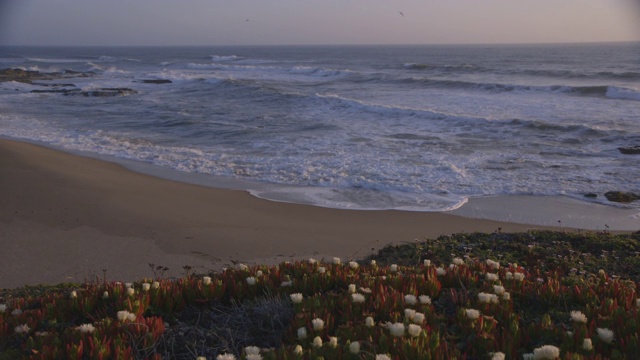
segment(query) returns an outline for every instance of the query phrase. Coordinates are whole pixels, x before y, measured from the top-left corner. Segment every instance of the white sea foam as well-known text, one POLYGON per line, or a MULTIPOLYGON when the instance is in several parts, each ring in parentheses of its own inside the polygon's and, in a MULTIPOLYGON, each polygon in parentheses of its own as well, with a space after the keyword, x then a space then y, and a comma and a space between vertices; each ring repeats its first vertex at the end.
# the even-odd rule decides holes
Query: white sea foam
POLYGON ((223 62, 241 60, 239 59, 243 59, 244 58, 239 56, 233 55, 211 55, 210 57, 212 61, 223 62))
POLYGON ((607 87, 606 96, 613 99, 633 100, 640 101, 640 90, 636 89, 627 88, 612 86, 607 87))

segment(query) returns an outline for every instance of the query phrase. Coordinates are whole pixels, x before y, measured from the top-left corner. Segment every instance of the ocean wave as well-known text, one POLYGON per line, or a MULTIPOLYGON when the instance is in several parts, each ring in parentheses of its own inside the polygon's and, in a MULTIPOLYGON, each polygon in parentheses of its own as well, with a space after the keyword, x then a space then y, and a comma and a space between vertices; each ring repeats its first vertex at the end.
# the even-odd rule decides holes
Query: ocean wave
POLYGON ((243 57, 235 55, 210 55, 211 60, 214 61, 220 62, 235 61, 239 60, 244 59, 243 57))

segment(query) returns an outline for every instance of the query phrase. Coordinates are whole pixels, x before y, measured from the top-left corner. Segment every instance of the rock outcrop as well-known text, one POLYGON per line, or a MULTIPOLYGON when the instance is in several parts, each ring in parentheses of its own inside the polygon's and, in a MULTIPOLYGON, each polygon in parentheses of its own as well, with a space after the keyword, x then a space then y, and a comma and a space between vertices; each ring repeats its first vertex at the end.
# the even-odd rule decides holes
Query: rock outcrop
POLYGON ((638 200, 640 200, 640 195, 629 192, 615 191, 610 191, 604 194, 605 196, 608 200, 613 202, 628 203, 638 200))

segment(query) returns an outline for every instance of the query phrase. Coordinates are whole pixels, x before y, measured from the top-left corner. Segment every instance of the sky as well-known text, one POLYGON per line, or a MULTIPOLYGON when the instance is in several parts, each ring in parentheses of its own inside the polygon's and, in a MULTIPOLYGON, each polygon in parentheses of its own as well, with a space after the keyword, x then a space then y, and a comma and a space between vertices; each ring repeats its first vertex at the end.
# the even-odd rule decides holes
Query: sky
POLYGON ((0 45, 214 45, 365 44, 466 44, 640 41, 640 0, 0 0, 0 45))

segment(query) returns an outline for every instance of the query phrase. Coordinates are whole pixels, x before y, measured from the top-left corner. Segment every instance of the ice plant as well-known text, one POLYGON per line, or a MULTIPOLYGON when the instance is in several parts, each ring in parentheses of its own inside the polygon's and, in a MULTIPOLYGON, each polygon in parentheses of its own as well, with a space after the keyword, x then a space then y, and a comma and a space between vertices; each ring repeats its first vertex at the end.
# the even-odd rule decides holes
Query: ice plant
POLYGON ((388 328, 391 335, 395 337, 401 337, 403 336, 405 331, 405 327, 403 323, 392 323, 388 324, 388 328))
POLYGON ((585 351, 591 351, 593 348, 592 340, 590 338, 586 338, 582 340, 584 341, 583 342, 582 347, 585 351))
POLYGON ((408 309, 404 309, 404 314, 406 319, 409 320, 413 320, 414 316, 415 316, 416 312, 414 309, 406 308, 408 309))
POLYGON ((150 290, 151 286, 151 284, 147 283, 143 283, 142 286, 142 290, 146 292, 150 290))
POLYGON ((522 273, 517 272, 513 274, 513 276, 514 280, 519 281, 523 281, 524 279, 524 274, 522 273))
POLYGON ((474 309, 464 309, 466 317, 472 320, 478 319, 480 315, 480 313, 478 310, 474 309))
POLYGON ((365 320, 365 325, 368 327, 373 327, 375 324, 375 322, 373 318, 371 317, 367 317, 365 320))
POLYGON ((219 354, 216 359, 219 360, 236 360, 236 359, 235 355, 231 354, 219 354))
POLYGON ((499 278, 497 274, 493 273, 486 273, 486 279, 489 281, 497 281, 499 278))
POLYGON ((422 324, 425 320, 425 314, 423 313, 417 312, 413 315, 412 322, 419 325, 422 324))
POLYGON ((392 272, 397 272, 398 270, 398 265, 396 264, 392 264, 391 266, 390 264, 389 270, 392 272))
POLYGON ((607 328, 598 328, 597 327, 596 332, 600 340, 604 342, 609 344, 613 342, 614 338, 614 334, 613 331, 607 328))
POLYGON ((354 261, 350 261, 349 264, 350 268, 353 269, 357 269, 359 265, 358 263, 354 261))
POLYGON ((354 284, 350 284, 348 288, 348 292, 351 293, 355 293, 357 289, 356 290, 356 285, 354 284))
POLYGON ((91 324, 83 324, 77 327, 77 329, 82 333, 92 333, 95 331, 95 327, 91 324))
POLYGON ((573 322, 580 323, 587 323, 587 319, 586 315, 579 311, 571 311, 570 313, 571 319, 573 322))
POLYGON ((505 288, 502 286, 498 285, 494 285, 493 287, 494 291, 495 294, 500 295, 504 294, 505 292, 505 288))
POLYGON ((478 295, 478 298, 479 302, 484 303, 496 303, 498 302, 498 298, 496 294, 492 294, 480 292, 478 295))
POLYGON ((203 284, 208 286, 209 284, 210 286, 212 282, 212 278, 208 276, 204 276, 202 279, 203 284))
POLYGON ((359 354, 360 350, 360 343, 357 341, 353 341, 355 342, 351 342, 350 346, 349 344, 349 349, 350 353, 355 354, 359 354))
POLYGON ((498 269, 500 268, 500 264, 498 262, 488 259, 487 258, 486 263, 490 268, 494 269, 498 269))
POLYGON ((436 269, 436 273, 438 276, 442 276, 446 275, 446 270, 444 268, 440 267, 439 267, 437 268, 436 269))
POLYGON ((329 337, 329 346, 332 348, 337 348, 338 344, 338 338, 336 337, 329 337))
POLYGON ((318 336, 316 336, 313 340, 313 345, 315 348, 319 348, 322 347, 323 343, 322 339, 318 336))
POLYGON ((256 278, 254 277, 247 277, 246 280, 247 284, 251 286, 255 285, 256 283, 256 278))
POLYGON ((535 349, 534 348, 533 357, 534 360, 554 360, 560 357, 560 350, 558 347, 551 345, 545 345, 535 349))
POLYGON ((244 348, 244 350, 246 355, 255 355, 260 353, 260 348, 256 346, 248 346, 244 348))
POLYGON ((294 304, 298 304, 302 302, 303 298, 303 294, 299 293, 294 293, 289 295, 292 301, 294 304))
POLYGON ((431 304, 431 298, 429 296, 425 295, 420 295, 419 298, 420 303, 424 305, 431 304))
POLYGON ((505 354, 501 352, 496 352, 491 355, 491 360, 505 360, 505 354))
POLYGON ((408 294, 404 296, 405 303, 409 305, 416 305, 417 301, 417 299, 415 295, 408 294))
POLYGON ((319 318, 316 318, 312 320, 312 325, 314 330, 317 331, 324 329, 324 320, 323 320, 319 318))
POLYGON ((301 339, 306 339, 308 335, 307 336, 307 332, 306 328, 302 327, 300 328, 298 328, 297 333, 298 339, 303 340, 301 339))
POLYGON ((464 264, 464 260, 462 258, 456 257, 454 259, 453 257, 452 263, 455 265, 462 265, 464 264))
POLYGON ((15 327, 14 332, 18 334, 28 333, 31 330, 27 324, 23 324, 15 327))
POLYGON ((338 257, 334 257, 332 261, 334 265, 338 265, 341 264, 341 259, 338 257))
POLYGON ((263 359, 262 355, 258 354, 248 354, 250 355, 246 355, 245 360, 261 360, 263 359))
POLYGON ((408 332, 411 337, 415 337, 419 336, 419 335, 422 330, 422 328, 418 325, 413 324, 409 324, 408 327, 408 332))
POLYGON ((352 300, 355 303, 364 303, 365 299, 365 298, 363 294, 355 293, 353 294, 351 294, 352 300))

